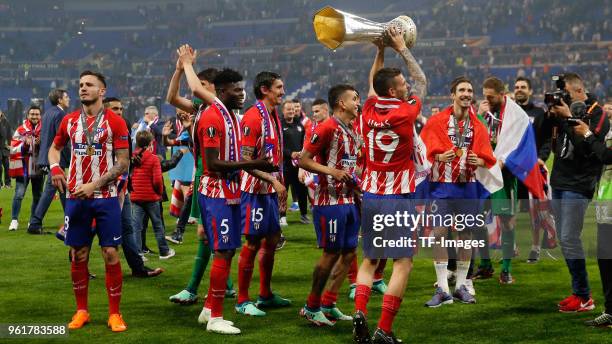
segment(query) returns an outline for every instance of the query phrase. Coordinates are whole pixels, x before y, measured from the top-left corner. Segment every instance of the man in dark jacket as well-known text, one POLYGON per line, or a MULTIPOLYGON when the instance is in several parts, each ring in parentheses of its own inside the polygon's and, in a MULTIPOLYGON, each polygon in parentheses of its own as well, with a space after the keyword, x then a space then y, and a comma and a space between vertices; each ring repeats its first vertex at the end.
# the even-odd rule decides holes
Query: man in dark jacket
MULTIPOLYGON (((297 198, 301 215, 300 222, 305 224, 311 223, 307 216, 307 191, 306 186, 299 181, 298 174, 297 160, 302 149, 305 131, 303 126, 297 117, 299 114, 295 112, 295 103, 291 101, 285 101, 282 106, 283 118, 281 121, 283 130, 283 173, 285 185, 287 189, 291 186, 292 193, 293 197, 297 198)), ((281 226, 287 226, 286 213, 280 213, 281 218, 280 222, 281 226)))
POLYGON ((573 122, 567 119, 571 117, 581 117, 587 119, 590 131, 597 141, 603 142, 610 127, 608 120, 597 101, 586 93, 584 83, 578 75, 573 73, 566 73, 564 77, 565 81, 565 89, 569 94, 572 102, 569 106, 563 101, 558 105, 552 107, 551 113, 555 115, 555 132, 554 143, 555 157, 551 177, 551 182, 555 219, 560 244, 571 278, 572 294, 559 303, 559 311, 564 312, 579 312, 591 310, 595 308, 590 289, 581 237, 585 213, 589 203, 592 198, 604 164, 595 157, 583 137, 578 136, 573 130, 573 122))
MULTIPOLYGON (((58 129, 70 105, 70 98, 66 90, 62 89, 53 89, 49 94, 48 98, 52 106, 46 111, 42 118, 40 153, 38 157, 37 164, 43 171, 47 172, 49 168, 48 157, 48 152, 58 129)), ((42 229, 42 221, 56 193, 56 189, 51 182, 50 176, 48 176, 45 184, 43 193, 35 210, 31 215, 28 228, 28 233, 33 234, 46 234, 42 229)), ((69 167, 70 157, 70 148, 67 144, 61 152, 60 167, 64 170, 69 167)), ((60 199, 63 209, 65 202, 65 194, 60 192, 60 199)))
POLYGON ((10 142, 12 135, 12 129, 10 124, 4 113, 0 109, 0 187, 5 187, 9 188, 11 184, 11 180, 9 174, 9 170, 10 142))
MULTIPOLYGON (((533 92, 530 79, 523 77, 518 77, 515 82, 514 89, 515 99, 517 103, 528 115, 535 133, 536 145, 538 156, 538 163, 542 166, 544 166, 551 153, 551 142, 552 128, 546 112, 544 109, 534 104, 531 99, 533 92)), ((540 232, 539 227, 534 226, 532 233, 532 247, 527 262, 530 263, 535 263, 539 260, 540 252, 540 232)), ((529 194, 526 187, 522 182, 518 181, 517 195, 521 203, 521 211, 528 211, 529 205, 529 194)))

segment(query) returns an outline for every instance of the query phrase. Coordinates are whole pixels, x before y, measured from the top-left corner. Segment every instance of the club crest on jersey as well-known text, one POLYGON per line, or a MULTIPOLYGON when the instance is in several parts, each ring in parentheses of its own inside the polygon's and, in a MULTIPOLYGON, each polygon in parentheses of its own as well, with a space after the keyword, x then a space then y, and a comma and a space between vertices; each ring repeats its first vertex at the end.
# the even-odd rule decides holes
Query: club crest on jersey
POLYGON ((216 135, 216 129, 212 126, 207 129, 207 134, 210 138, 214 138, 216 135))
POLYGON ((255 222, 254 221, 253 226, 255 230, 259 230, 260 228, 260 222, 255 222))
POLYGON ((249 136, 250 132, 250 128, 247 126, 245 126, 243 130, 244 136, 249 136))
POLYGON ((310 141, 311 144, 315 144, 318 140, 318 138, 319 138, 317 134, 313 134, 310 141))
POLYGON ((222 235, 222 242, 226 244, 229 242, 229 237, 226 235, 222 235))
POLYGON ((336 241, 336 235, 333 234, 329 236, 330 242, 332 242, 332 243, 336 241))

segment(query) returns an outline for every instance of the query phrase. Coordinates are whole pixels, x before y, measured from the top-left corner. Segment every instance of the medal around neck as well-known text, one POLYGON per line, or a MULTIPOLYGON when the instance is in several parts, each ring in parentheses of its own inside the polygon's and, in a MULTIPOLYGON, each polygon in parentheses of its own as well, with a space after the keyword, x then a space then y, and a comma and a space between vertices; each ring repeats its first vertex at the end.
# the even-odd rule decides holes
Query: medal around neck
MULTIPOLYGON (((410 17, 403 15, 385 23, 379 23, 342 11, 336 9, 330 6, 326 6, 315 13, 313 20, 314 30, 318 40, 325 46, 333 51, 345 42, 371 42, 383 36, 385 31, 388 27, 395 27, 399 29, 402 34, 407 47, 411 48, 415 45, 417 36, 417 31, 415 23, 410 17)), ((387 39, 384 44, 388 44, 387 39)))

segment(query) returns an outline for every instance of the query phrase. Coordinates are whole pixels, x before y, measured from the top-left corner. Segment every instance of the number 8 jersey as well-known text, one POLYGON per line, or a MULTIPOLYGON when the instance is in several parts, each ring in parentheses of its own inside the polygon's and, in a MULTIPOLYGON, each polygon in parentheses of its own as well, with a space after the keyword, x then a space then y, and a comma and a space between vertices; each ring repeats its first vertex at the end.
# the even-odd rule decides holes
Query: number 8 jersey
POLYGON ((421 110, 421 102, 418 97, 412 96, 406 101, 393 98, 378 97, 374 96, 367 99, 364 105, 359 127, 364 141, 366 157, 361 189, 365 192, 382 195, 401 194, 411 193, 415 191, 415 170, 413 158, 414 123, 421 110))

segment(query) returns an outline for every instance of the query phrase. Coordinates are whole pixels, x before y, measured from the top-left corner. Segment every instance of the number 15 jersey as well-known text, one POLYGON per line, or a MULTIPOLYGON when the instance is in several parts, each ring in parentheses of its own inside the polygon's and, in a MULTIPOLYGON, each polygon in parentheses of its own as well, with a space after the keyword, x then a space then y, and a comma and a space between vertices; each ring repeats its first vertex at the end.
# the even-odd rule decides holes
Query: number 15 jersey
POLYGON ((364 105, 359 127, 365 144, 366 161, 361 188, 365 192, 382 195, 401 194, 411 193, 415 191, 415 170, 413 158, 414 123, 421 110, 421 102, 418 97, 412 96, 406 101, 393 98, 378 97, 374 96, 367 99, 364 105))

